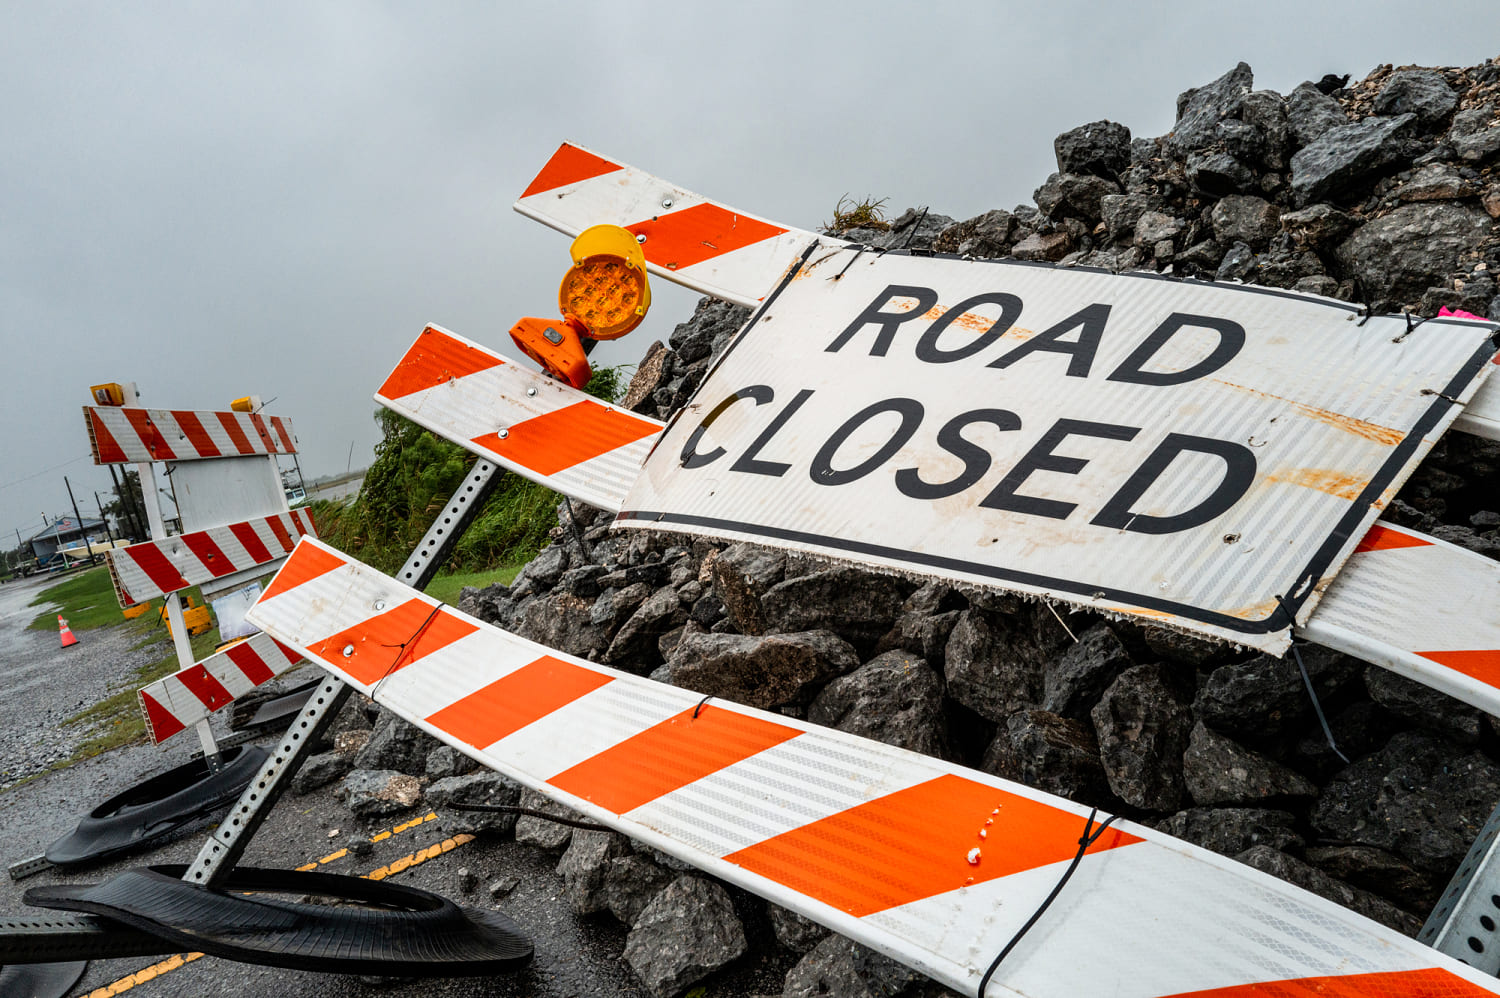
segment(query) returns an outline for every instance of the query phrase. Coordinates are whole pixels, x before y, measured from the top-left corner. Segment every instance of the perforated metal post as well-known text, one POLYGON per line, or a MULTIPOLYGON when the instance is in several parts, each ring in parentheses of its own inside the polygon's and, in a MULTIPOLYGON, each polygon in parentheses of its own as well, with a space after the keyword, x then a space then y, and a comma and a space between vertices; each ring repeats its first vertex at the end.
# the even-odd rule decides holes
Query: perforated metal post
POLYGON ((1442 952, 1489 974, 1500 976, 1500 885, 1500 807, 1496 807, 1481 829, 1469 851, 1418 935, 1417 939, 1442 952))
MULTIPOLYGON (((228 815, 206 841, 182 879, 211 886, 223 882, 289 782, 337 714, 351 691, 345 683, 330 676, 323 682, 294 721, 271 756, 228 815)), ((396 576, 407 585, 419 590, 426 586, 504 473, 499 467, 483 460, 477 461, 396 576)))

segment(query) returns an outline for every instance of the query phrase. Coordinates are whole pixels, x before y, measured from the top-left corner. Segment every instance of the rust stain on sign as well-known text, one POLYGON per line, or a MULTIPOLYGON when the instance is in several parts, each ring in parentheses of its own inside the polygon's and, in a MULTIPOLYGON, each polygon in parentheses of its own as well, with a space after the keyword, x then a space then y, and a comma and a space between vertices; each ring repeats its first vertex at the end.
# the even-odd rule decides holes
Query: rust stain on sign
POLYGON ((1310 468, 1290 468, 1276 471, 1266 476, 1266 482, 1276 482, 1314 489, 1342 499, 1354 500, 1363 492, 1368 483, 1368 479, 1351 476, 1347 472, 1334 469, 1310 468))
POLYGON ((1371 440, 1384 446, 1393 446, 1403 439, 1402 431, 1339 413, 1313 406, 1230 382, 1217 379, 1211 379, 1218 383, 1234 389, 1285 403, 1304 415, 1358 436, 1371 440))

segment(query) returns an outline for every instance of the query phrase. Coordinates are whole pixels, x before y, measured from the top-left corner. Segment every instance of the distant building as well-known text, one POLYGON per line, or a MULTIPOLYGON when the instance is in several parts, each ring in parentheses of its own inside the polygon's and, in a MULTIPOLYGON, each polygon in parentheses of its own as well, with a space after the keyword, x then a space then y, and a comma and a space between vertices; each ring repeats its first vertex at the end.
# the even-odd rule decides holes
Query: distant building
POLYGON ((40 564, 46 564, 55 557, 59 548, 83 543, 86 536, 90 542, 107 540, 108 534, 105 521, 98 519, 84 517, 81 525, 73 516, 56 516, 46 528, 29 538, 31 550, 40 564))

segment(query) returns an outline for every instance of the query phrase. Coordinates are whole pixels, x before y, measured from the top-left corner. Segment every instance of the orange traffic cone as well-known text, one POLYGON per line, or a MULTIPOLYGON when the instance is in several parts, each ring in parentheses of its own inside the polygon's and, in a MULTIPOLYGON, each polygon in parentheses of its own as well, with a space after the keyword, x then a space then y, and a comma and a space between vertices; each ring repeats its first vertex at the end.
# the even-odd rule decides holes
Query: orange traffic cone
POLYGON ((60 631, 61 647, 65 648, 79 643, 78 639, 72 633, 66 620, 59 614, 58 619, 60 631))

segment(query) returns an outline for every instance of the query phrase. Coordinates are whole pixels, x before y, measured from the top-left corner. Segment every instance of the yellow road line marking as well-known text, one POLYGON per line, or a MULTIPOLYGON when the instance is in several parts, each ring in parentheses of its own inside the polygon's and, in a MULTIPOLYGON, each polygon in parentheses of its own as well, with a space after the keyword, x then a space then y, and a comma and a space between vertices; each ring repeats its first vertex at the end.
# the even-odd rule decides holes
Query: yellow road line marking
POLYGON ((179 954, 129 975, 110 984, 96 989, 88 994, 85 998, 112 998, 148 981, 198 959, 205 954, 199 952, 179 954))
MULTIPOLYGON (((181 954, 136 972, 90 993, 85 998, 110 998, 201 957, 202 953, 181 954)), ((380 880, 448 852, 472 840, 473 835, 461 834, 435 845, 403 857, 365 875, 365 879, 380 880)), ((371 836, 371 843, 382 841, 395 834, 413 829, 437 819, 436 811, 424 815, 371 836)), ((307 872, 347 855, 348 851, 345 847, 320 859, 295 868, 299 872, 307 872)))

